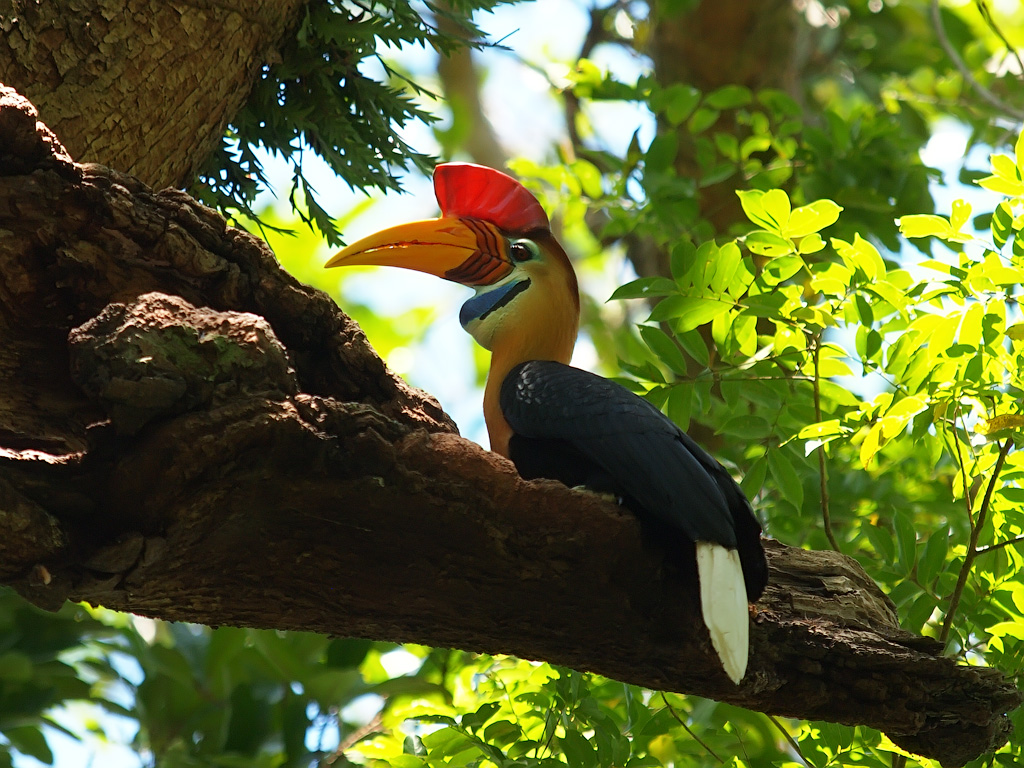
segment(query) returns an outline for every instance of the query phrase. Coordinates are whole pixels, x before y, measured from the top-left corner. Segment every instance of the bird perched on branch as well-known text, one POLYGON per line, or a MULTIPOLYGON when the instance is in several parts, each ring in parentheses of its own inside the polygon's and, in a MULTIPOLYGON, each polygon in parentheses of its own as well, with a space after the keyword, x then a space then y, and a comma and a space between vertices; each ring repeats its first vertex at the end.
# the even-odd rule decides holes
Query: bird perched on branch
POLYGON ((567 255, 552 234, 547 216, 535 196, 513 178, 484 166, 452 162, 436 167, 433 184, 441 212, 440 218, 398 225, 356 242, 331 258, 325 266, 390 265, 426 272, 473 288, 476 294, 461 307, 460 323, 492 356, 484 397, 484 412, 492 450, 511 459, 524 479, 549 478, 614 494, 643 521, 663 531, 673 531, 693 543, 703 618, 727 676, 739 684, 748 663, 749 603, 760 597, 768 577, 760 536, 761 528, 740 488, 724 468, 655 407, 618 384, 569 365, 578 331, 580 303, 576 276, 567 255))

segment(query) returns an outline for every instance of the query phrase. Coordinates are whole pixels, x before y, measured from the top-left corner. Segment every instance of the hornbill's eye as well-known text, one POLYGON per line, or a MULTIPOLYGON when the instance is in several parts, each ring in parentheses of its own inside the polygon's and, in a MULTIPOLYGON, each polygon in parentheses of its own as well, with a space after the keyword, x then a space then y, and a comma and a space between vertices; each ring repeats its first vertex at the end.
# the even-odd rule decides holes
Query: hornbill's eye
POLYGON ((509 248, 509 253, 512 260, 517 263, 525 262, 539 255, 539 248, 536 243, 528 239, 521 239, 511 242, 509 248))

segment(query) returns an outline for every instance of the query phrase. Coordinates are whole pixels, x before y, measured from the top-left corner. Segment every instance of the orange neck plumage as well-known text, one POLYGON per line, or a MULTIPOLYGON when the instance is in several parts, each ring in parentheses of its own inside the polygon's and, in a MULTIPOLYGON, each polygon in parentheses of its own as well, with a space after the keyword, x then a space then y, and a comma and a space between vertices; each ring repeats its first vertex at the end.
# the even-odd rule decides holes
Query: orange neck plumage
POLYGON ((483 409, 492 450, 508 458, 512 431, 501 411, 499 399, 501 386, 509 372, 518 364, 532 360, 552 360, 568 364, 571 360, 579 323, 579 297, 576 276, 567 257, 552 236, 548 235, 536 241, 550 258, 530 288, 517 301, 515 316, 507 318, 500 333, 495 335, 489 372, 484 395, 483 409))

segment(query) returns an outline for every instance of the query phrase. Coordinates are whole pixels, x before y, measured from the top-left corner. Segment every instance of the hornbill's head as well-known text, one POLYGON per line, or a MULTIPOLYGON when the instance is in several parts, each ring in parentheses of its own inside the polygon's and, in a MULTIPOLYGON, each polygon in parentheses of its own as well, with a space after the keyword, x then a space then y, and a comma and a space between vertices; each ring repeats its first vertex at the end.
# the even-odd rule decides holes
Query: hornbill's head
POLYGON ((461 307, 460 320, 464 328, 486 349, 518 358, 570 361, 578 327, 579 297, 576 276, 563 249, 552 234, 548 218, 535 196, 513 178, 487 167, 464 163, 450 163, 436 166, 433 187, 442 213, 439 218, 402 224, 364 238, 342 250, 327 262, 326 267, 353 265, 396 266, 426 272, 473 288, 476 294, 461 307))

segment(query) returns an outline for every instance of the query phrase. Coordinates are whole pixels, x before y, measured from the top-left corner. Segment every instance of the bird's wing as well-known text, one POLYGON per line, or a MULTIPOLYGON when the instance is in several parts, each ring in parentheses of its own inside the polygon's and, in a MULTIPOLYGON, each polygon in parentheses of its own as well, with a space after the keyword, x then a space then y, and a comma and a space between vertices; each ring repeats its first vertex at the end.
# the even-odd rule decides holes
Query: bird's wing
POLYGON ((552 361, 531 361, 515 367, 502 383, 500 406, 514 433, 531 439, 563 441, 604 470, 615 481, 622 493, 635 499, 646 513, 684 532, 692 541, 711 541, 733 549, 738 545, 733 510, 750 511, 745 498, 725 469, 655 407, 614 382, 582 370, 552 361))

